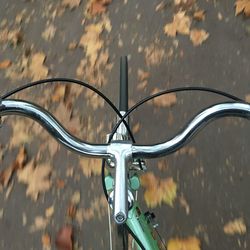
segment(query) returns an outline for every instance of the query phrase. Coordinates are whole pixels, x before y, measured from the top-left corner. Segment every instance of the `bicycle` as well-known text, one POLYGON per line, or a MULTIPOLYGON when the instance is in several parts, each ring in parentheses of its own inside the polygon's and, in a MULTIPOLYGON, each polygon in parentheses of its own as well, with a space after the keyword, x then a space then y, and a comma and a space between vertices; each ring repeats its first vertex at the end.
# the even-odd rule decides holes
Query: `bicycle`
POLYGON ((201 127, 214 119, 226 116, 236 116, 246 118, 250 118, 250 105, 243 100, 230 94, 213 89, 201 87, 189 87, 179 88, 162 91, 142 100, 128 110, 128 72, 127 57, 122 57, 120 65, 120 98, 119 109, 104 95, 98 90, 86 83, 78 80, 62 78, 55 78, 42 80, 30 83, 11 91, 0 97, 0 117, 13 114, 22 115, 29 117, 38 122, 58 141, 69 149, 85 156, 102 158, 102 181, 104 193, 108 202, 109 206, 113 212, 114 220, 118 226, 110 241, 112 250, 113 246, 112 240, 115 240, 114 249, 128 249, 128 232, 134 240, 134 249, 143 249, 150 250, 165 249, 163 242, 154 227, 153 222, 154 215, 151 213, 143 213, 138 203, 135 198, 134 193, 140 188, 140 183, 137 172, 146 169, 144 159, 162 157, 174 152, 187 143, 201 127), (26 101, 6 98, 20 91, 38 85, 49 82, 72 82, 92 90, 105 100, 117 114, 117 122, 112 131, 107 137, 107 142, 103 144, 90 144, 75 137, 63 128, 63 126, 48 111, 37 105, 26 101), (137 108, 141 105, 159 96, 166 94, 181 91, 204 91, 209 92, 229 98, 234 101, 216 104, 207 108, 199 113, 188 123, 184 129, 171 139, 162 143, 151 145, 137 145, 129 126, 129 115, 137 108), (109 169, 105 175, 105 168, 109 169))

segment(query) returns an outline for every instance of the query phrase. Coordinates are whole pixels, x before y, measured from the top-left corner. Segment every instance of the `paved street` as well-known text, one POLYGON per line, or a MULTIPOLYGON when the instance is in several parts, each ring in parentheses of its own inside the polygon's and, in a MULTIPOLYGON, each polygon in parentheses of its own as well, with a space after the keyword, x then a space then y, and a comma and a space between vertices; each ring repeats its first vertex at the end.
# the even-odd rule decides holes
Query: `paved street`
MULTIPOLYGON (((181 0, 155 1, 144 0, 96 1, 58 0, 34 1, 0 0, 0 91, 1 95, 14 88, 34 80, 52 77, 64 77, 85 80, 108 96, 114 103, 118 103, 119 75, 119 56, 129 55, 129 106, 133 105, 143 98, 160 90, 185 86, 204 86, 225 91, 249 101, 250 57, 250 20, 242 12, 235 16, 235 1, 221 0, 181 0)), ((55 243, 58 231, 66 225, 73 227, 74 249, 109 249, 107 207, 102 191, 99 161, 82 158, 60 146, 38 125, 25 118, 12 117, 4 118, 0 133, 0 250, 56 249, 55 243), (46 166, 49 170, 45 176, 49 183, 49 190, 37 190, 27 195, 27 187, 32 181, 29 175, 25 181, 20 176, 31 161, 37 168, 46 166), (24 145, 26 159, 17 163, 17 156, 24 145), (14 165, 9 179, 2 171, 14 165)), ((163 201, 149 209, 144 197, 144 187, 139 192, 139 200, 143 211, 151 210, 155 213, 159 231, 167 245, 171 239, 185 240, 192 236, 199 241, 201 250, 229 250, 250 249, 249 227, 250 223, 250 165, 250 123, 246 120, 235 118, 223 118, 215 121, 206 126, 185 148, 167 157, 147 161, 148 173, 152 172, 158 181, 172 179, 177 186, 177 193, 172 206, 163 201)), ((114 112, 100 99, 87 90, 69 85, 48 84, 20 93, 14 97, 37 103, 50 111, 68 130, 81 139, 97 143, 104 143, 106 134, 110 132, 116 118, 114 112)), ((215 103, 229 100, 214 94, 197 92, 180 92, 143 106, 131 114, 131 126, 138 144, 152 144, 165 141, 180 131, 198 112, 215 103)), ((45 183, 37 175, 35 181, 45 183)))

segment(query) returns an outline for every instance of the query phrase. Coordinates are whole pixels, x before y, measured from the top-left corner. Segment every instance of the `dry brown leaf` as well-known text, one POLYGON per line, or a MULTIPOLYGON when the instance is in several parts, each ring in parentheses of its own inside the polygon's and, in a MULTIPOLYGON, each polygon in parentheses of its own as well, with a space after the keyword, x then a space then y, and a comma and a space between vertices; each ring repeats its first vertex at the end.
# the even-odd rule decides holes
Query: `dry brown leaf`
POLYGON ((48 219, 43 217, 44 216, 36 216, 34 222, 35 223, 30 226, 30 232, 32 233, 37 231, 44 230, 49 222, 49 220, 48 219))
POLYGON ((173 207, 173 203, 176 198, 177 186, 175 182, 174 182, 172 178, 161 179, 156 177, 152 172, 149 172, 141 176, 140 181, 141 179, 141 185, 145 188, 144 197, 146 203, 148 207, 153 208, 159 205, 163 202, 167 204, 172 207, 173 207))
POLYGON ((138 84, 136 88, 138 89, 136 90, 144 90, 147 86, 148 85, 148 81, 146 80, 143 81, 139 83, 138 84))
POLYGON ((0 31, 0 42, 8 42, 14 46, 18 45, 22 41, 23 37, 21 30, 19 29, 7 30, 9 29, 5 28, 1 30, 0 31))
POLYGON ((62 5, 64 7, 66 7, 70 9, 71 10, 79 6, 81 2, 81 0, 63 0, 62 5))
POLYGON ((187 35, 190 33, 191 19, 189 16, 185 15, 185 11, 180 11, 174 15, 173 22, 165 25, 164 30, 165 34, 169 35, 167 36, 175 37, 177 33, 187 35))
POLYGON ((141 128, 141 124, 138 122, 133 126, 132 130, 133 134, 135 134, 139 132, 141 128))
POLYGON ((68 50, 72 50, 76 49, 78 45, 77 42, 73 41, 74 42, 70 42, 68 46, 68 50))
POLYGON ((243 218, 239 218, 232 221, 229 221, 224 227, 223 229, 225 234, 232 235, 238 234, 242 235, 246 233, 247 229, 246 231, 246 226, 244 221, 243 218))
POLYGON ((143 70, 139 68, 137 72, 138 81, 140 81, 140 82, 145 80, 149 78, 150 74, 149 72, 145 71, 143 71, 143 70))
POLYGON ((27 124, 27 123, 23 121, 25 120, 20 120, 19 119, 14 122, 15 123, 11 123, 12 127, 12 132, 13 130, 12 136, 10 142, 10 148, 17 147, 23 144, 31 142, 32 136, 31 138, 30 131, 30 123, 27 124))
POLYGON ((5 69, 11 66, 12 62, 8 59, 1 61, 0 64, 0 69, 5 69))
POLYGON ((48 25, 45 29, 42 34, 42 38, 46 40, 46 41, 50 41, 54 38, 56 30, 56 28, 53 24, 49 24, 51 25, 48 25))
POLYGON ((81 196, 80 195, 80 191, 75 191, 72 196, 71 199, 71 203, 74 205, 78 205, 80 201, 81 196))
POLYGON ((185 209, 187 215, 191 214, 190 213, 190 207, 183 195, 179 197, 179 201, 181 206, 185 209))
POLYGON ((26 195, 31 197, 32 199, 36 201, 40 192, 44 192, 48 190, 51 186, 51 183, 49 179, 50 174, 52 169, 50 165, 46 163, 35 166, 34 160, 31 160, 21 171, 20 169, 17 173, 18 181, 20 182, 28 185, 26 192, 26 195))
POLYGON ((67 208, 67 213, 66 213, 69 218, 74 219, 76 215, 77 211, 76 205, 75 207, 73 204, 70 204, 67 208))
POLYGON ((57 250, 72 250, 73 248, 73 230, 71 226, 67 225, 68 226, 63 226, 59 231, 56 236, 56 244, 57 250))
POLYGON ((205 11, 203 10, 199 10, 195 12, 194 11, 193 18, 196 19, 198 21, 204 21, 205 19, 205 11))
POLYGON ((235 11, 235 15, 237 15, 241 13, 242 11, 248 18, 250 15, 250 1, 248 0, 237 0, 235 3, 236 8, 235 11))
MULTIPOLYGON (((177 103, 177 98, 175 93, 171 93, 169 94, 164 95, 154 98, 152 102, 156 107, 170 107, 177 103)), ((161 89, 156 88, 151 92, 151 95, 155 94, 161 91, 159 90, 161 89)))
POLYGON ((209 32, 208 34, 205 30, 201 29, 192 29, 190 33, 190 38, 194 46, 198 46, 201 45, 209 36, 209 32))
POLYGON ((250 103, 250 94, 247 94, 245 97, 245 101, 250 103))
POLYGON ((57 85, 54 89, 53 95, 51 96, 51 100, 54 102, 58 102, 62 100, 63 99, 64 99, 66 91, 66 85, 57 85))
POLYGON ((13 174, 15 170, 20 169, 24 166, 25 162, 26 162, 27 156, 26 152, 23 146, 21 147, 20 147, 19 151, 15 160, 10 166, 0 172, 0 184, 4 185, 3 186, 3 187, 7 187, 13 174))
POLYGON ((166 6, 167 4, 163 1, 162 1, 158 4, 157 5, 155 8, 156 13, 157 12, 163 10, 166 6))
POLYGON ((174 153, 175 157, 176 156, 187 154, 187 155, 195 157, 196 155, 196 148, 191 146, 192 147, 186 146, 184 147, 183 147, 174 153))
POLYGON ((56 187, 60 189, 63 189, 65 187, 65 183, 64 180, 60 179, 57 179, 56 182, 56 187))
POLYGON ((49 234, 48 233, 44 233, 46 234, 43 234, 41 239, 43 248, 43 250, 50 250, 51 248, 51 238, 49 234))
POLYGON ((74 134, 79 132, 80 130, 81 132, 81 128, 80 119, 78 115, 74 116, 72 115, 72 111, 69 110, 65 103, 61 102, 60 102, 57 107, 54 113, 55 117, 72 133, 74 134))
POLYGON ((200 241, 197 237, 191 236, 193 237, 183 238, 182 239, 178 238, 170 239, 167 244, 167 250, 201 250, 201 245, 200 241))
POLYGON ((81 169, 82 169, 84 176, 86 176, 88 178, 92 176, 93 175, 100 175, 101 173, 101 161, 100 159, 90 158, 84 158, 82 157, 79 161, 81 169))
POLYGON ((101 33, 103 32, 104 26, 102 22, 95 24, 91 24, 85 27, 85 32, 82 36, 79 43, 79 46, 84 48, 86 52, 86 56, 89 58, 90 63, 90 67, 92 67, 95 65, 98 55, 98 53, 103 46, 104 42, 100 38, 101 33))
POLYGON ((107 6, 113 1, 111 0, 91 0, 87 9, 87 13, 93 16, 96 15, 101 14, 105 12, 106 12, 107 8, 107 6))
POLYGON ((42 79, 47 77, 48 73, 48 69, 45 65, 44 67, 44 62, 46 58, 45 54, 43 52, 39 52, 32 55, 31 60, 29 67, 29 74, 33 80, 34 81, 42 79))
POLYGON ((164 49, 157 45, 153 43, 154 44, 151 44, 144 49, 145 55, 145 59, 147 66, 153 66, 161 64, 161 63, 165 56, 165 52, 164 49))

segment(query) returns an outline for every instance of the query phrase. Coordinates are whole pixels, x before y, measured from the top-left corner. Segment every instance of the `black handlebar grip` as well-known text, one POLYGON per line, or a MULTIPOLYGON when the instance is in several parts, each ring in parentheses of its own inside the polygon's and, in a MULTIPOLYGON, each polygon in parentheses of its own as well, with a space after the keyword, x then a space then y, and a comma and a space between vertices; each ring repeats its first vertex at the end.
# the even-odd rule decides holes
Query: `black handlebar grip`
POLYGON ((120 90, 119 107, 119 111, 125 111, 125 113, 128 109, 128 65, 127 56, 124 56, 120 58, 120 90))

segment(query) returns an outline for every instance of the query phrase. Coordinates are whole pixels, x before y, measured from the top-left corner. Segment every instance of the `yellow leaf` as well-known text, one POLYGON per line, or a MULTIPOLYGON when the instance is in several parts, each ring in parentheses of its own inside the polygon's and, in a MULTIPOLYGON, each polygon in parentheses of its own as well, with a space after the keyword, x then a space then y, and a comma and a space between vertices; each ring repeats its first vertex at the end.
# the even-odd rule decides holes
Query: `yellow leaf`
POLYGON ((246 226, 244 222, 243 218, 239 218, 232 221, 229 221, 224 227, 223 229, 225 234, 232 235, 236 234, 240 234, 241 235, 246 233, 246 226))
POLYGON ((169 205, 169 206, 173 206, 173 203, 176 198, 177 186, 175 182, 174 182, 172 178, 161 179, 156 177, 152 172, 149 172, 141 176, 140 181, 141 179, 141 184, 145 189, 144 198, 147 205, 149 207, 153 208, 159 205, 163 202, 169 205))
POLYGON ((167 250, 201 250, 200 246, 201 244, 199 239, 193 236, 191 237, 180 239, 181 238, 170 239, 168 242, 167 246, 167 250))
POLYGON ((177 187, 176 183, 174 182, 172 178, 166 178, 168 179, 161 180, 160 184, 160 188, 162 191, 162 199, 164 202, 172 207, 173 207, 173 201, 174 201, 176 197, 177 187))

